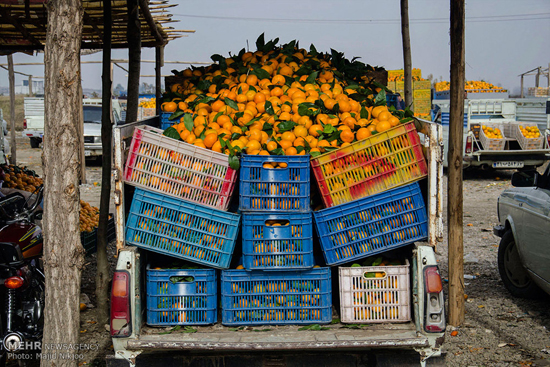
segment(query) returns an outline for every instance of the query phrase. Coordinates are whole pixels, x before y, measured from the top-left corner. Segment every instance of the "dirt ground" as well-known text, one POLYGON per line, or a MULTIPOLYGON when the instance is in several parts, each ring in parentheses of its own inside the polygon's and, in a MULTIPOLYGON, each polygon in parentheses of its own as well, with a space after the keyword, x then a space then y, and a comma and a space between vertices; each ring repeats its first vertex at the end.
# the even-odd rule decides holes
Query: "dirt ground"
MULTIPOLYGON (((466 172, 464 184, 464 234, 465 274, 476 278, 465 280, 465 292, 468 296, 465 306, 465 322, 460 328, 448 327, 443 349, 446 353, 445 364, 451 366, 550 366, 550 297, 544 296, 537 300, 525 300, 512 297, 505 289, 499 277, 497 265, 497 253, 499 238, 493 235, 492 228, 498 222, 496 205, 498 197, 503 190, 510 187, 511 171, 497 171, 481 172, 477 171, 472 173, 466 172), (450 336, 455 329, 459 335, 450 336)), ((112 353, 112 345, 104 325, 97 324, 94 307, 81 313, 81 343, 99 344, 101 350, 86 352, 79 365, 103 365, 103 355, 112 353)), ((96 206, 99 202, 100 186, 93 184, 100 182, 100 168, 98 163, 87 168, 88 182, 81 186, 81 198, 96 206)), ((35 170, 41 175, 40 149, 30 149, 27 138, 18 140, 18 163, 35 170)), ((82 292, 90 298, 90 305, 94 304, 95 255, 87 256, 82 281, 82 292)), ((446 284, 448 277, 446 232, 443 241, 437 248, 437 259, 446 284)), ((116 259, 112 244, 109 257, 114 265, 116 259)), ((443 195, 446 201, 446 186, 443 195)))

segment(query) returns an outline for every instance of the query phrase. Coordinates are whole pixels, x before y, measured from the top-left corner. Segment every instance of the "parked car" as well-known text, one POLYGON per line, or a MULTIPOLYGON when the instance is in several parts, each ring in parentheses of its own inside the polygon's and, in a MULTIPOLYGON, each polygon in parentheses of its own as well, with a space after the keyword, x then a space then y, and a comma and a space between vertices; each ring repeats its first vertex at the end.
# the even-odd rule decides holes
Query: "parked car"
POLYGON ((499 225, 494 227, 494 233, 501 238, 498 253, 498 264, 500 275, 505 286, 513 296, 530 298, 540 294, 540 289, 550 294, 550 245, 550 165, 542 175, 535 170, 521 171, 513 173, 511 183, 516 187, 503 191, 498 200, 498 209, 499 225))
MULTIPOLYGON (((85 157, 101 157, 102 153, 101 130, 102 108, 101 104, 103 100, 99 99, 83 99, 83 106, 84 130, 84 141, 85 157)), ((121 109, 117 99, 112 101, 113 111, 113 122, 116 126, 121 118, 121 109)))

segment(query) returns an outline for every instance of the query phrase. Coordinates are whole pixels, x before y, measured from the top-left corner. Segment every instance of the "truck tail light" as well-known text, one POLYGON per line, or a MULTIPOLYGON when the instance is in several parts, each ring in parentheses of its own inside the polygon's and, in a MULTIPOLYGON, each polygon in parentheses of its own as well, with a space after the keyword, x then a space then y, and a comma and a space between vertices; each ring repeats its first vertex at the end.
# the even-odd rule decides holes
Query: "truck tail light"
POLYGON ((445 330, 444 296, 442 283, 440 274, 437 266, 426 266, 424 269, 424 275, 425 295, 426 299, 425 306, 425 319, 424 326, 426 332, 435 332, 439 333, 445 330))
POLYGON ((465 153, 470 154, 471 154, 473 150, 473 146, 472 137, 468 135, 466 138, 465 151, 465 153))
POLYGON ((112 337, 127 337, 131 335, 132 331, 130 309, 130 290, 129 281, 130 277, 128 271, 114 271, 111 294, 110 333, 112 337))
POLYGON ((25 118, 23 121, 23 129, 27 129, 27 121, 25 118))

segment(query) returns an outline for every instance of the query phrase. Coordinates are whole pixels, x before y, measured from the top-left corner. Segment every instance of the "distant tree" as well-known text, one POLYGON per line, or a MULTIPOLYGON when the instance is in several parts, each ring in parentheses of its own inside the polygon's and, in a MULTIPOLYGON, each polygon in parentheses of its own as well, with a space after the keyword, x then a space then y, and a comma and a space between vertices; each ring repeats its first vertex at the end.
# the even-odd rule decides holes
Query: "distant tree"
POLYGON ((93 91, 92 94, 92 98, 98 98, 101 96, 95 91, 93 91))
POLYGON ((121 84, 117 84, 117 85, 114 89, 113 94, 116 96, 121 96, 119 95, 124 94, 125 90, 123 86, 121 84))

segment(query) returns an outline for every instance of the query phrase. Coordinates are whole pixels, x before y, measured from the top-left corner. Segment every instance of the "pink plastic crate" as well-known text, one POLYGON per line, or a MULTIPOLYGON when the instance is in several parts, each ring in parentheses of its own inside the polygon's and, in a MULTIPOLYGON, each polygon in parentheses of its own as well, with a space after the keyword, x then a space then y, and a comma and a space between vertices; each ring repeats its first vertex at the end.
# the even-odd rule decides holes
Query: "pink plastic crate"
POLYGON ((163 130, 147 126, 141 126, 135 128, 133 137, 125 167, 124 178, 125 182, 132 185, 172 196, 196 203, 223 210, 227 210, 234 189, 237 176, 237 171, 229 167, 229 159, 227 155, 202 148, 162 135, 163 130))

